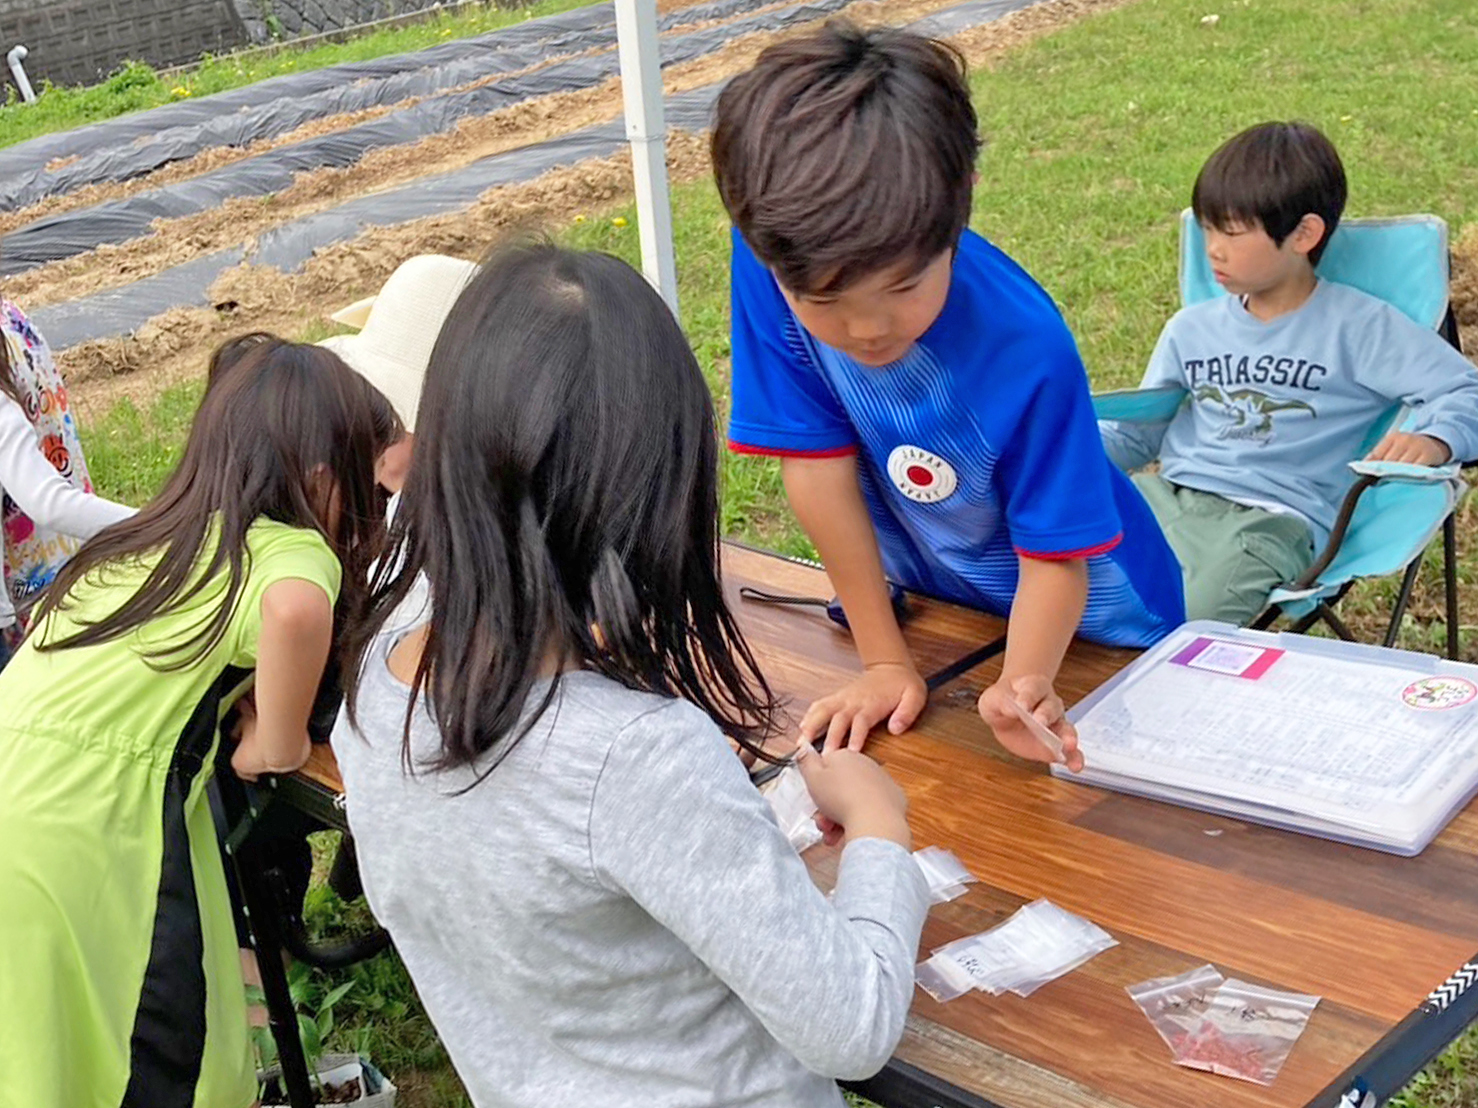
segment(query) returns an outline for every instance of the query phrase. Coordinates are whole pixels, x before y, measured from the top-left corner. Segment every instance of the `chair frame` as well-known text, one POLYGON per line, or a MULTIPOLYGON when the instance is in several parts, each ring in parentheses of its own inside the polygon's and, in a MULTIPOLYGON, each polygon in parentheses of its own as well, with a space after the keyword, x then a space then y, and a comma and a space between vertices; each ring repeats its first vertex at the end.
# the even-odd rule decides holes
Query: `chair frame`
MULTIPOLYGON (((1379 478, 1362 473, 1346 494, 1324 550, 1301 576, 1287 587, 1293 591, 1318 587, 1320 576, 1337 556, 1362 494, 1379 482, 1379 478)), ((1456 661, 1459 650, 1459 621, 1457 583, 1456 520, 1454 511, 1447 515, 1442 524, 1443 565, 1446 635, 1446 657, 1456 661)), ((1304 633, 1321 621, 1342 639, 1354 642, 1356 638, 1334 607, 1355 582, 1344 583, 1333 597, 1317 599, 1313 611, 1294 620, 1290 629, 1295 633, 1304 633)), ((1394 647, 1425 554, 1422 550, 1405 568, 1395 605, 1383 641, 1385 647, 1394 647)), ((1449 303, 1439 334, 1461 353, 1462 349, 1455 314, 1449 303)), ((1283 614, 1279 605, 1270 603, 1250 625, 1255 630, 1266 630, 1283 614)))

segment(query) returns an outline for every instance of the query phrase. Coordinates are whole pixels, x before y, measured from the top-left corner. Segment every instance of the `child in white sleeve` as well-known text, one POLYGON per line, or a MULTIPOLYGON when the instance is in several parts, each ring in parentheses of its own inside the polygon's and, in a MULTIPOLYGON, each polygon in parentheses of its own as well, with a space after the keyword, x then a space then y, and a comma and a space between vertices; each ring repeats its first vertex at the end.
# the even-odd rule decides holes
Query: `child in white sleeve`
POLYGON ((4 666, 25 632, 27 620, 16 608, 40 593, 79 545, 95 533, 134 514, 134 509, 94 495, 64 387, 46 342, 14 303, 0 298, 0 490, 3 519, 4 588, 0 590, 0 669, 4 666))

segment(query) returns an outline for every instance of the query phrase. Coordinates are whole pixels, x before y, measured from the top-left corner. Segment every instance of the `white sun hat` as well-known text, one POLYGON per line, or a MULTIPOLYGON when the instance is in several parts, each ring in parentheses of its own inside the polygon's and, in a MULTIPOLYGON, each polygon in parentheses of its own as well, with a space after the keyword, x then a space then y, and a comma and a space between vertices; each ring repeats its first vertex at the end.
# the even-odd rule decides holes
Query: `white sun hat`
POLYGON ((414 429, 426 368, 441 327, 461 291, 481 269, 476 263, 441 255, 414 256, 398 266, 376 296, 360 300, 332 314, 332 320, 360 329, 357 334, 335 336, 321 341, 319 345, 331 350, 385 395, 409 432, 414 429))

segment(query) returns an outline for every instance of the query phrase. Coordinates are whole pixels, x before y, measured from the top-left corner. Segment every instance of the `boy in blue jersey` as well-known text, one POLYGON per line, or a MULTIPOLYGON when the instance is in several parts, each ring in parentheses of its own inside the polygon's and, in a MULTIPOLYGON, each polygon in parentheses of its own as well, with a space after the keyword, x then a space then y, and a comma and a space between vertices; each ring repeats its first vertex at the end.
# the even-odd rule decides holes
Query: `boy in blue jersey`
POLYGON ((1142 387, 1183 386, 1191 398, 1167 424, 1101 424, 1109 455, 1126 470, 1160 458, 1161 470, 1134 476, 1184 568, 1188 616, 1246 623, 1265 607, 1270 589, 1300 576, 1326 542, 1339 505, 1354 478, 1347 466, 1379 418, 1399 402, 1413 411, 1408 428, 1390 432, 1368 456, 1373 459, 1432 465, 1478 456, 1478 370, 1434 331, 1413 322, 1389 304, 1355 289, 1318 279, 1315 268, 1343 212, 1348 187, 1337 151, 1322 133, 1303 123, 1265 123, 1234 136, 1210 157, 1194 184, 1192 202, 1215 278, 1231 294, 1183 309, 1166 324, 1145 375, 1142 387))
POLYGON ((1030 758, 1050 757, 1013 708, 1013 700, 1062 737, 1071 767, 1082 763, 1053 682, 1074 632, 1111 645, 1147 646, 1183 620, 1179 569, 1142 499, 1104 455, 1076 345, 1052 300, 1019 266, 967 227, 979 142, 961 56, 945 45, 906 32, 836 25, 771 47, 720 95, 711 147, 719 191, 732 220, 733 450, 780 456, 789 503, 818 550, 845 609, 865 671, 847 686, 811 705, 802 722, 803 736, 860 748, 872 726, 886 720, 893 734, 908 728, 926 703, 926 687, 907 650, 889 602, 885 576, 921 592, 1010 616, 1002 677, 980 697, 979 711, 1005 747, 1030 758))

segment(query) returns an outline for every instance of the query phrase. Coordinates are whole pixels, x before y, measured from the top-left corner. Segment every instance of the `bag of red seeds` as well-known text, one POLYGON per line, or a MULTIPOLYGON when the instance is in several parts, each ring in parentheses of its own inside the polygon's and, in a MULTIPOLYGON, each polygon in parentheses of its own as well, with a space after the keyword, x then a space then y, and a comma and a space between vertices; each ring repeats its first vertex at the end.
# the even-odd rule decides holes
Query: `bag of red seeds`
POLYGON ((1208 996, 1201 1023, 1182 1039, 1179 1049, 1172 1047, 1177 1064, 1267 1085, 1273 1082, 1319 1001, 1320 997, 1280 992, 1230 978, 1208 996))
POLYGON ((1206 1013, 1209 997, 1225 980, 1213 965, 1207 964, 1173 977, 1154 978, 1128 987, 1127 991, 1174 1053, 1178 1052, 1182 1043, 1201 1023, 1206 1013))

